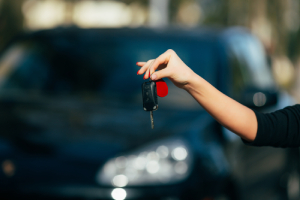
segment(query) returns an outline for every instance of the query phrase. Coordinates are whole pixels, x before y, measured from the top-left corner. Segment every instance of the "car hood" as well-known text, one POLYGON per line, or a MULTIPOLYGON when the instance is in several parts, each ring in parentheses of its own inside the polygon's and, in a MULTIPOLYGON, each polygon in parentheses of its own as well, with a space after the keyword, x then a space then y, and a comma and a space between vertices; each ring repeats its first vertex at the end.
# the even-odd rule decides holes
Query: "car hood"
POLYGON ((44 154, 54 154, 71 159, 100 162, 118 154, 129 151, 151 142, 178 135, 184 135, 194 123, 195 120, 207 116, 205 112, 201 111, 173 110, 161 108, 154 112, 154 120, 155 128, 151 130, 149 112, 143 111, 141 102, 133 103, 125 100, 121 102, 114 100, 101 100, 86 99, 82 101, 66 98, 49 98, 45 99, 37 98, 32 99, 23 97, 16 100, 2 98, 1 103, 2 110, 0 118, 3 134, 12 141, 19 148, 26 152, 44 154))

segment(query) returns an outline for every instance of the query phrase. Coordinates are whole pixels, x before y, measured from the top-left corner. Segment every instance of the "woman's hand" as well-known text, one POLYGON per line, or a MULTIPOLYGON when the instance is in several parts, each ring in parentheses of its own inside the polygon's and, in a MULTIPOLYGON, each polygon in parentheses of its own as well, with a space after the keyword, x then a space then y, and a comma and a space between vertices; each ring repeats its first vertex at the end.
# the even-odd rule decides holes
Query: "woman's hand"
POLYGON ((150 78, 150 74, 152 80, 157 80, 165 77, 170 79, 174 84, 175 85, 180 88, 184 88, 195 74, 178 56, 173 50, 167 50, 165 53, 161 54, 158 58, 144 62, 137 62, 137 65, 141 67, 141 69, 136 74, 140 75, 144 74, 144 79, 146 79, 150 78), (154 71, 157 70, 159 71, 154 71))
POLYGON ((255 113, 250 109, 232 99, 221 92, 201 77, 194 73, 177 55, 173 50, 168 50, 157 58, 157 59, 146 62, 139 62, 136 64, 142 68, 136 73, 140 75, 145 73, 144 79, 148 79, 150 75, 152 80, 157 80, 166 77, 170 79, 177 87, 182 88, 192 95, 197 102, 222 125, 246 140, 251 141, 255 140, 258 125, 255 113))

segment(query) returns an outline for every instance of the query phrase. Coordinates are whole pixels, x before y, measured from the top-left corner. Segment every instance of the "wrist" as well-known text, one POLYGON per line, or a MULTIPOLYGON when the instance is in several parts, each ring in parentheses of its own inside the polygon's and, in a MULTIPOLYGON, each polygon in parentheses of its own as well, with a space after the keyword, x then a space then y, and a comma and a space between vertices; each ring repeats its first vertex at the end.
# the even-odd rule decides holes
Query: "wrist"
POLYGON ((200 89, 201 85, 204 79, 197 74, 193 72, 189 75, 189 78, 188 79, 182 88, 188 92, 192 91, 193 90, 200 89))

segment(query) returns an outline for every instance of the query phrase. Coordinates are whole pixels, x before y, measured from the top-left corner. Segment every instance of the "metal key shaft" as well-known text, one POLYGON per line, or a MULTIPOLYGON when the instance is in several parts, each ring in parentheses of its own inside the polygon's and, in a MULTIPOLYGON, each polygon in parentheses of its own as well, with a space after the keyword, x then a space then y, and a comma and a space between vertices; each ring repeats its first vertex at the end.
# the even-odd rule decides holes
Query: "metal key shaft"
POLYGON ((151 128, 154 129, 154 124, 153 115, 153 111, 150 111, 150 118, 151 124, 151 128))

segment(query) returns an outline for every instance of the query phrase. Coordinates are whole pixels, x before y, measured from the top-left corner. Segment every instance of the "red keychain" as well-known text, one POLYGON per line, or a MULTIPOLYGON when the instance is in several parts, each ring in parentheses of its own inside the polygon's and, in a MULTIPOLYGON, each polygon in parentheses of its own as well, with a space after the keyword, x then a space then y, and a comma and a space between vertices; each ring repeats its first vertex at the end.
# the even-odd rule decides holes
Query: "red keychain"
MULTIPOLYGON (((157 83, 156 84, 157 95, 160 97, 164 97, 167 96, 168 92, 168 87, 166 83, 163 79, 160 79, 153 82, 157 83)), ((149 78, 150 76, 150 71, 149 73, 149 78)))
POLYGON ((157 95, 160 97, 164 97, 167 96, 168 92, 168 87, 166 83, 163 79, 160 79, 154 82, 156 82, 157 95))

